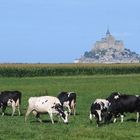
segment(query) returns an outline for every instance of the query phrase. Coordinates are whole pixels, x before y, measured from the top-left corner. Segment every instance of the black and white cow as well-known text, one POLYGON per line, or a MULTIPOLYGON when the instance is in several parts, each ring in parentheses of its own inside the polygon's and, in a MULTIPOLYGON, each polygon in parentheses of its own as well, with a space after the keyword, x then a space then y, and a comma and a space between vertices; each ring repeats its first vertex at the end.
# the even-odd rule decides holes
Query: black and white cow
POLYGON ((137 117, 136 122, 140 121, 139 120, 140 106, 140 97, 137 95, 130 95, 122 94, 118 92, 115 92, 111 94, 107 99, 110 103, 109 114, 113 116, 114 118, 114 122, 116 122, 116 118, 119 116, 121 116, 121 122, 123 122, 124 114, 125 113, 129 112, 131 113, 135 112, 137 113, 137 117))
POLYGON ((20 109, 21 99, 22 93, 19 91, 1 91, 0 94, 0 108, 2 108, 2 115, 3 117, 7 106, 12 106, 12 117, 14 114, 17 107, 18 111, 18 112, 20 116, 20 109))
POLYGON ((42 120, 40 118, 40 114, 47 113, 48 113, 52 122, 52 124, 54 124, 53 115, 54 114, 60 116, 64 122, 64 123, 68 124, 68 116, 67 112, 63 110, 63 107, 60 102, 58 98, 57 97, 49 96, 42 96, 40 97, 30 97, 28 101, 28 107, 25 117, 25 122, 26 122, 28 115, 32 112, 39 121, 42 122, 42 120))
POLYGON ((89 116, 91 122, 94 116, 95 119, 96 117, 97 126, 99 126, 99 122, 103 122, 104 121, 105 123, 106 119, 106 114, 110 104, 108 100, 104 99, 97 99, 91 104, 90 111, 90 118, 89 116))
POLYGON ((67 92, 63 91, 59 93, 57 97, 60 101, 63 106, 64 107, 68 109, 69 113, 69 114, 73 113, 75 117, 76 111, 76 93, 74 92, 67 92))

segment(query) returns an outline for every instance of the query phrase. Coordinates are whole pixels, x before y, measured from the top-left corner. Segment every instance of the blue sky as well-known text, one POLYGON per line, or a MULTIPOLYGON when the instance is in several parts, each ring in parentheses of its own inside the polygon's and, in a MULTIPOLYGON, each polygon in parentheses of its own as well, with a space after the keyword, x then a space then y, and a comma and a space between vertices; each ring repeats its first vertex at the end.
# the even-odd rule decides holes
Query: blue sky
POLYGON ((140 0, 4 0, 0 2, 0 63, 71 63, 77 58, 84 54, 85 51, 90 51, 95 41, 99 40, 104 37, 107 29, 109 27, 111 34, 115 36, 119 40, 123 40, 126 48, 130 49, 140 54, 140 13, 140 0))

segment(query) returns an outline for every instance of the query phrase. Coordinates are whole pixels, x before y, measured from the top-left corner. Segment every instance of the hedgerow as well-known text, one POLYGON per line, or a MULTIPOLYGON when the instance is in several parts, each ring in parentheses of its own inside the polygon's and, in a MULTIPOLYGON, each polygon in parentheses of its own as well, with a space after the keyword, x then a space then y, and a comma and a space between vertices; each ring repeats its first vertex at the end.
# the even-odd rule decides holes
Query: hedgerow
POLYGON ((80 75, 93 75, 102 74, 106 75, 115 74, 136 74, 140 73, 140 64, 0 64, 0 77, 26 77, 45 76, 61 76, 80 75))

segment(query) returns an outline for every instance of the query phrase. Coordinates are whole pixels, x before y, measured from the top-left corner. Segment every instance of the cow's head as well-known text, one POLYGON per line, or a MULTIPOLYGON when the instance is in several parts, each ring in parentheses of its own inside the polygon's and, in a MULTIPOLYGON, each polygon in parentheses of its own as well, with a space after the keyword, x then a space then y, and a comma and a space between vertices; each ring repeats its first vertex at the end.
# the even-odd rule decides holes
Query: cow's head
POLYGON ((93 113, 94 117, 99 121, 102 121, 102 109, 101 104, 97 103, 94 104, 94 108, 93 111, 94 109, 93 113))
POLYGON ((68 124, 68 115, 67 111, 65 111, 63 110, 63 106, 59 104, 57 104, 56 103, 55 108, 58 112, 58 113, 61 117, 64 122, 64 123, 68 124))
POLYGON ((98 121, 103 121, 103 118, 104 120, 109 106, 109 104, 107 105, 105 105, 105 103, 101 101, 99 102, 95 102, 93 106, 93 111, 94 109, 93 114, 93 115, 97 120, 98 121))
POLYGON ((111 93, 111 94, 107 99, 108 101, 112 102, 119 99, 121 95, 119 92, 115 92, 111 93))

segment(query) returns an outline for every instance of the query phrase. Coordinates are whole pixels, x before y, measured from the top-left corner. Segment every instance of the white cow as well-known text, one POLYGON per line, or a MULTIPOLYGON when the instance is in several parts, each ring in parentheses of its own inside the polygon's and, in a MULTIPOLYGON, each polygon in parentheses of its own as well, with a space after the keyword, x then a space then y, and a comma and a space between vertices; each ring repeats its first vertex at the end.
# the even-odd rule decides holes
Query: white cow
POLYGON ((68 115, 66 111, 64 112, 63 108, 58 98, 57 97, 49 96, 43 96, 39 97, 30 97, 28 101, 28 105, 29 103, 28 107, 25 117, 25 122, 26 122, 28 115, 32 112, 41 123, 41 119, 39 117, 41 113, 48 113, 52 122, 53 125, 54 123, 53 118, 53 114, 58 115, 61 117, 64 122, 64 123, 68 123, 68 115))

